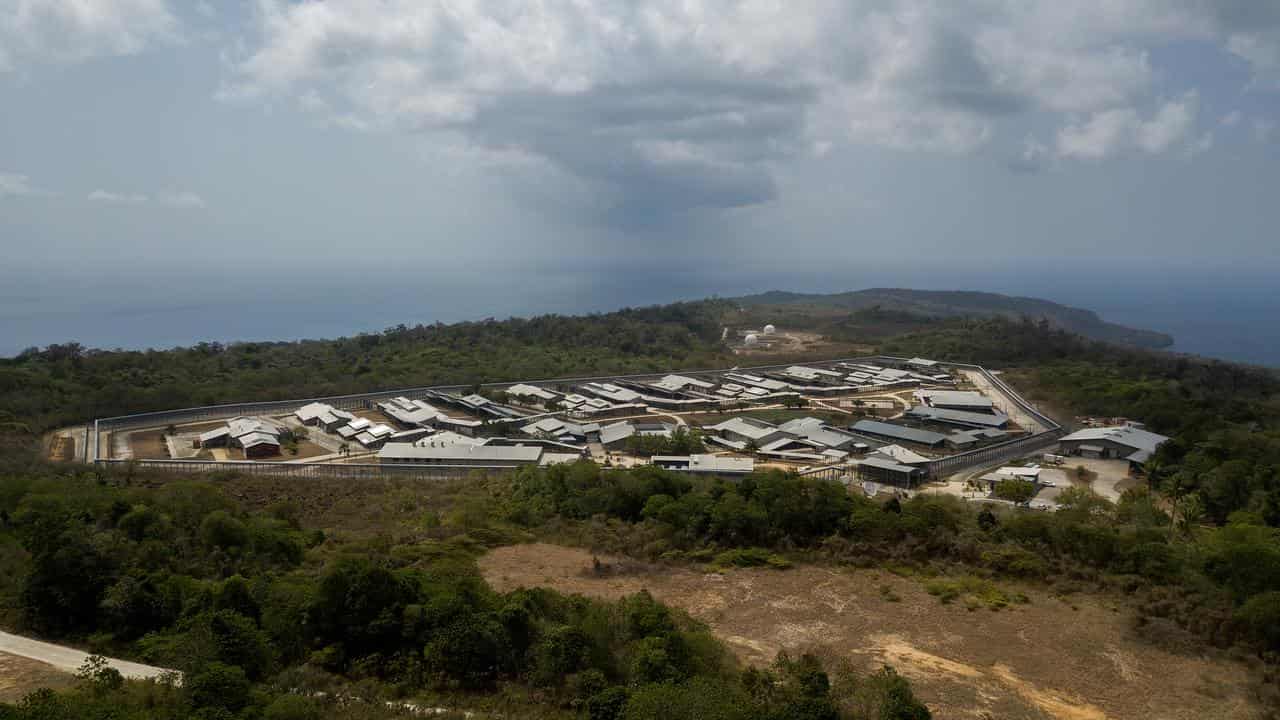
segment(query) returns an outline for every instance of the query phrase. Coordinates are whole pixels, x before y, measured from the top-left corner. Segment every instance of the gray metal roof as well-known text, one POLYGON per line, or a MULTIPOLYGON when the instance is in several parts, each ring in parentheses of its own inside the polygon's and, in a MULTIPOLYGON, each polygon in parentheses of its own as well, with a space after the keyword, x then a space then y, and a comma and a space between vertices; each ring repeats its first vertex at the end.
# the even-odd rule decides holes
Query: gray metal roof
POLYGON ((882 422, 869 420, 860 420, 851 427, 854 431, 883 437, 887 437, 927 445, 936 445, 945 441, 946 436, 938 433, 882 422))
POLYGON ((1000 411, 993 414, 919 405, 909 409, 907 415, 930 421, 976 427, 1003 427, 1009 423, 1009 417, 1000 411))
POLYGON ((629 422, 624 421, 600 427, 600 440, 602 444, 607 445, 623 440, 635 434, 637 431, 635 426, 629 422))
POLYGON ((428 445, 404 443, 388 443, 378 453, 379 458, 402 460, 475 461, 516 462, 537 462, 542 455, 543 449, 539 446, 499 446, 456 444, 440 445, 428 445))
POLYGON ((993 408, 992 400, 979 392, 971 391, 939 390, 923 390, 916 393, 929 404, 935 407, 972 408, 993 408))
POLYGON ((738 474, 745 474, 754 471, 754 460, 750 458, 743 458, 720 456, 709 454, 696 454, 687 456, 653 456, 651 460, 652 464, 666 468, 694 472, 738 474))
POLYGON ((765 421, 746 417, 732 417, 716 425, 710 426, 709 429, 718 432, 729 432, 756 440, 769 437, 781 431, 779 427, 765 421))
POLYGON ((919 472, 919 468, 913 466, 901 464, 890 460, 885 460, 877 458, 867 458, 855 462, 856 465, 867 466, 907 474, 913 474, 919 472))
POLYGON ((1061 438, 1063 442, 1082 441, 1110 441, 1123 446, 1152 453, 1170 438, 1143 429, 1131 426, 1117 426, 1119 427, 1086 428, 1061 438))

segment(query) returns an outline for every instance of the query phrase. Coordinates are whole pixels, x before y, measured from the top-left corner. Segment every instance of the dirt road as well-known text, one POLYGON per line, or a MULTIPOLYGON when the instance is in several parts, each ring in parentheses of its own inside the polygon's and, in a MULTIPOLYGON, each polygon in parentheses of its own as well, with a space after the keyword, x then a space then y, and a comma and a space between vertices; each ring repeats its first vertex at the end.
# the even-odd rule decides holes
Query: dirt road
POLYGON ((785 571, 754 569, 705 574, 694 569, 622 564, 626 570, 600 577, 591 572, 592 553, 578 549, 541 544, 499 548, 480 559, 481 571, 496 590, 547 585, 563 592, 613 599, 643 590, 705 622, 744 663, 769 664, 778 651, 824 648, 847 656, 871 670, 886 662, 909 677, 938 720, 993 718, 1008 720, 1224 720, 1254 718, 1248 698, 1247 669, 1223 659, 1169 653, 1133 637, 1130 615, 1110 599, 1093 597, 1055 598, 1033 588, 1021 588, 1032 601, 999 611, 966 609, 963 603, 943 604, 924 590, 920 581, 876 570, 851 570, 804 566, 785 571))
MULTIPOLYGON (((0 631, 0 652, 43 662, 65 672, 74 673, 87 661, 89 654, 77 649, 35 640, 0 631)), ((174 671, 112 658, 107 658, 108 665, 121 673, 126 679, 147 679, 156 678, 174 671)))

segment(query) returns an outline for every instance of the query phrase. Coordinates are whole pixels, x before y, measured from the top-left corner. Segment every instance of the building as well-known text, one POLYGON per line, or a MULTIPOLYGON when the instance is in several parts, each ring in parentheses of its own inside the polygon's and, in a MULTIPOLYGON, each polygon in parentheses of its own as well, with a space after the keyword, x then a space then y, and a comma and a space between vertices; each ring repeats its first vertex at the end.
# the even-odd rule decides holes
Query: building
POLYGON ((629 421, 623 421, 601 427, 599 432, 600 442, 607 450, 619 450, 624 449, 628 440, 634 436, 658 436, 670 438, 674 433, 676 425, 668 423, 659 423, 649 422, 637 423, 629 421))
POLYGON ((589 394, 616 404, 623 404, 636 403, 642 399, 642 393, 610 383, 589 382, 579 388, 589 394))
POLYGON ((226 426, 200 435, 201 447, 228 446, 242 448, 247 459, 252 459, 280 455, 281 436, 289 430, 284 425, 270 418, 260 417, 237 417, 228 421, 226 426))
POLYGON ((758 447, 768 444, 776 440, 793 437, 789 434, 782 431, 779 427, 765 421, 753 418, 740 416, 730 418, 716 425, 710 426, 707 429, 730 441, 746 444, 753 443, 758 447))
POLYGON ((264 432, 251 432, 234 438, 234 442, 243 449, 246 459, 252 459, 280 455, 280 441, 278 436, 264 432))
POLYGON ((652 464, 665 469, 689 473, 727 476, 748 474, 754 471, 754 460, 750 458, 744 458, 721 456, 710 454, 696 454, 685 456, 653 456, 651 460, 652 464))
POLYGON ((1039 485, 1041 469, 1037 466, 1028 467, 1006 466, 981 476, 978 480, 987 484, 988 489, 992 489, 1001 482, 1013 479, 1025 480, 1039 485))
POLYGON ((355 419, 355 415, 349 412, 343 411, 332 408, 319 417, 317 424, 327 432, 333 432, 355 419))
POLYGON ((778 429, 783 432, 812 442, 825 448, 844 451, 851 449, 858 441, 856 437, 844 431, 825 424, 822 420, 812 417, 793 419, 781 425, 778 429))
POLYGON ((991 429, 971 429, 963 431, 954 432, 946 437, 946 444, 948 448, 957 449, 968 449, 976 446, 981 443, 1005 439, 1009 434, 1003 430, 991 429))
POLYGON ((1165 436, 1153 433, 1135 425, 1130 424, 1121 426, 1083 429, 1066 436, 1059 441, 1059 454, 1080 456, 1094 458, 1124 458, 1140 468, 1162 444, 1170 439, 1165 436))
POLYGON ((377 404, 379 409, 403 428, 427 427, 433 424, 436 419, 442 414, 437 408, 421 400, 412 400, 402 397, 398 397, 388 401, 377 404))
POLYGON ((399 464, 465 466, 490 467, 517 467, 523 465, 539 464, 544 448, 537 446, 495 446, 460 443, 444 444, 426 444, 420 443, 388 443, 379 450, 378 457, 380 463, 399 464))
POLYGON ((932 448, 942 447, 946 441, 946 436, 935 432, 902 426, 884 422, 869 420, 861 420, 850 426, 851 430, 856 433, 880 439, 884 439, 896 442, 908 442, 932 448))
POLYGON ((520 438, 490 437, 481 441, 477 441, 472 444, 482 444, 490 446, 519 446, 542 447, 544 451, 544 459, 549 454, 561 455, 566 454, 571 454, 581 457, 587 455, 587 450, 585 446, 561 442, 556 440, 533 438, 520 438))
POLYGON ((585 443, 599 438, 601 427, 598 423, 591 423, 579 424, 552 417, 545 417, 519 428, 521 432, 531 437, 540 437, 553 438, 565 443, 585 443))
POLYGON ((335 409, 331 405, 319 402, 313 402, 306 405, 294 412, 295 418, 304 425, 314 426, 319 424, 320 418, 335 409))
POLYGON ((432 435, 435 431, 431 428, 421 427, 401 431, 393 433, 387 440, 387 442, 403 442, 412 443, 432 435))
POLYGON ((911 465, 902 464, 892 460, 870 456, 852 463, 855 476, 859 480, 887 484, 902 488, 910 488, 922 482, 927 477, 927 472, 922 468, 911 465))
POLYGON ((908 465, 918 465, 928 463, 931 459, 907 448, 895 444, 891 444, 880 447, 866 457, 878 457, 881 459, 891 460, 898 463, 908 465))
POLYGON ((214 429, 199 435, 195 447, 203 448, 216 447, 225 447, 231 438, 230 427, 223 427, 214 429))
POLYGON ((523 402, 547 405, 561 400, 564 396, 560 394, 537 386, 526 384, 516 384, 506 389, 506 394, 511 397, 523 402))
POLYGON ((981 393, 973 391, 941 390, 918 390, 914 394, 922 403, 931 407, 943 409, 991 413, 994 409, 993 401, 981 393))
POLYGON ((1002 429, 1008 426, 1010 418, 1002 412, 977 412, 936 407, 925 405, 917 405, 906 412, 907 416, 917 420, 941 424, 945 424, 968 428, 991 428, 1002 429))

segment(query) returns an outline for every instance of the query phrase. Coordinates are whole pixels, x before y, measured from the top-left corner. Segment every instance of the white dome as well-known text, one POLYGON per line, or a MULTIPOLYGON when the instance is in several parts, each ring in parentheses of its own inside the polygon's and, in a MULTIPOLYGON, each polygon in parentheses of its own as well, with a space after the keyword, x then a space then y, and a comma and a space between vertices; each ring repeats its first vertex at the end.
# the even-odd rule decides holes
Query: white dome
POLYGON ((769 335, 776 333, 776 328, 773 324, 769 324, 764 326, 763 331, 764 334, 769 335))
POLYGON ((759 337, 755 334, 748 334, 743 341, 747 345, 755 345, 759 343, 759 337))

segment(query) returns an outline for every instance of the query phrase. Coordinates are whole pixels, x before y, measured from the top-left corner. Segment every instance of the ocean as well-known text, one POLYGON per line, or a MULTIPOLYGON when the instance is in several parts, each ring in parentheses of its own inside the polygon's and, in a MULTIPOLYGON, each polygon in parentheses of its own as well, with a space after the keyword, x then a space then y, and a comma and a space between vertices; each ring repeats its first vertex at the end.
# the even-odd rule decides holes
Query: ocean
POLYGON ((1208 276, 1190 272, 1149 274, 1009 271, 945 273, 862 269, 856 272, 791 273, 679 272, 570 272, 524 276, 391 274, 354 284, 335 277, 261 281, 249 277, 213 282, 200 277, 0 278, 0 355, 11 356, 28 347, 74 341, 93 348, 169 348, 203 341, 280 340, 334 337, 406 324, 460 321, 551 313, 576 314, 714 296, 735 296, 775 289, 805 292, 832 292, 870 287, 979 290, 1037 297, 1092 310, 1108 321, 1170 333, 1176 340, 1171 350, 1280 368, 1280 296, 1266 276, 1249 280, 1208 276))

